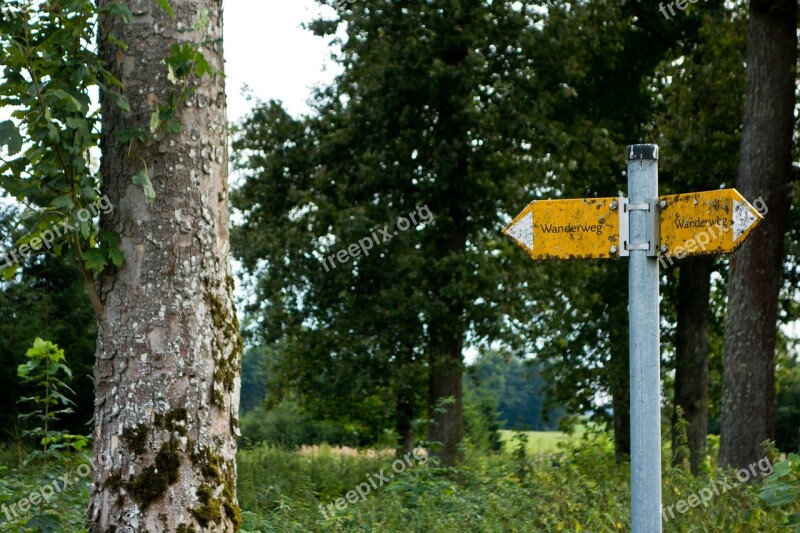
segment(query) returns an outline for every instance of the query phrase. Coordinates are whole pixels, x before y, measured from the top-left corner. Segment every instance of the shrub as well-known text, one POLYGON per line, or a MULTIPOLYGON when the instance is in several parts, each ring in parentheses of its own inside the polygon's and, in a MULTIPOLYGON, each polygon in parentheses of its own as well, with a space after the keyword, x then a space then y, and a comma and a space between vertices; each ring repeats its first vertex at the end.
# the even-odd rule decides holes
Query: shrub
POLYGON ((240 423, 242 435, 241 443, 243 447, 251 447, 264 444, 287 449, 294 449, 300 446, 325 443, 334 445, 355 446, 362 444, 358 430, 355 426, 327 421, 314 420, 301 413, 299 408, 294 402, 284 401, 272 410, 267 410, 264 406, 260 406, 248 412, 242 416, 240 423))

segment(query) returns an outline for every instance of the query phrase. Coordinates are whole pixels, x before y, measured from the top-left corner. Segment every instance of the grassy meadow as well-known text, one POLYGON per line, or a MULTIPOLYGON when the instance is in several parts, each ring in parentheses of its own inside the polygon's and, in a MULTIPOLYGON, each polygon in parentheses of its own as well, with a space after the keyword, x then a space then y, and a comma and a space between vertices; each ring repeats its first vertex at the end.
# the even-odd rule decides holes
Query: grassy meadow
MULTIPOLYGON (((326 531, 378 532, 382 531, 443 532, 472 531, 491 532, 629 532, 629 464, 615 464, 612 443, 604 433, 587 433, 571 437, 555 432, 529 432, 519 435, 506 431, 504 452, 490 454, 466 448, 464 465, 455 469, 434 468, 431 460, 409 458, 405 463, 396 463, 391 451, 359 450, 321 445, 292 451, 265 446, 241 450, 239 457, 239 496, 243 517, 243 531, 251 533, 326 531), (354 491, 361 485, 363 499, 354 491), (356 503, 346 502, 348 492, 356 503)), ((3 511, 42 484, 41 465, 19 466, 25 451, 6 446, 0 453, 0 530, 12 533, 34 531, 83 531, 82 514, 88 498, 88 480, 75 474, 84 460, 74 457, 48 467, 48 478, 66 473, 76 481, 41 508, 9 522, 3 511)), ((699 505, 667 521, 663 530, 681 532, 753 532, 790 531, 780 524, 784 511, 771 509, 759 499, 756 486, 744 484, 714 498, 706 507, 699 505)), ((664 467, 664 505, 673 504, 709 486, 710 478, 731 477, 708 464, 706 474, 697 480, 679 468, 664 467)))

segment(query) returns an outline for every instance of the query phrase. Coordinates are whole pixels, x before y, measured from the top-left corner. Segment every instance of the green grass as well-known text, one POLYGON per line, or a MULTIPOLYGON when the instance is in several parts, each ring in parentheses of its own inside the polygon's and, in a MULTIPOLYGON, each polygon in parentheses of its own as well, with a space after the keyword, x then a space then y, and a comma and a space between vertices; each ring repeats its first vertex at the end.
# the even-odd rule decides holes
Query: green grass
MULTIPOLYGON (((612 443, 607 435, 590 431, 568 438, 557 432, 529 432, 529 449, 536 452, 521 454, 512 441, 504 452, 496 455, 467 449, 465 463, 456 469, 439 469, 418 462, 379 487, 369 489, 364 498, 323 514, 319 511, 381 472, 390 474, 393 458, 338 454, 325 447, 314 457, 266 446, 241 451, 238 460, 239 481, 238 492, 246 533, 299 532, 392 532, 447 533, 455 531, 484 532, 629 532, 629 465, 615 463, 612 443)), ((780 522, 787 512, 798 512, 797 503, 785 510, 769 508, 759 499, 756 486, 740 486, 710 501, 708 507, 692 508, 665 524, 666 532, 787 532, 780 522)), ((18 466, 16 452, 0 449, 0 504, 13 502, 27 495, 41 482, 41 472, 35 468, 18 466)), ((52 501, 50 507, 60 526, 52 531, 83 531, 83 515, 89 495, 87 482, 83 480, 52 501)), ((707 477, 698 479, 664 464, 664 506, 685 500, 711 483, 707 477)), ((24 520, 9 525, 0 513, 0 531, 15 533, 38 531, 24 528, 24 520)), ((53 474, 75 471, 76 462, 53 466, 53 474)), ((726 474, 713 469, 707 475, 715 478, 726 474)))
MULTIPOLYGON (((570 439, 569 435, 563 432, 555 431, 527 431, 528 438, 527 451, 529 455, 557 452, 559 443, 565 443, 570 439)), ((514 434, 521 432, 509 430, 501 430, 501 439, 503 442, 506 450, 510 450, 514 447, 513 438, 514 434)))
MULTIPOLYGON (((389 467, 389 461, 328 457, 300 458, 290 452, 265 448, 242 452, 239 463, 241 471, 249 472, 240 487, 246 531, 266 533, 281 531, 336 531, 361 532, 400 531, 443 533, 455 531, 497 532, 617 532, 630 531, 629 498, 629 464, 616 464, 610 439, 604 434, 588 432, 568 438, 556 432, 541 435, 528 433, 534 447, 545 448, 547 452, 524 456, 511 443, 506 452, 492 455, 468 450, 466 463, 458 468, 433 470, 423 465, 410 469, 387 485, 371 491, 367 498, 323 517, 317 508, 343 496, 372 469, 373 473, 389 467), (257 501, 251 500, 254 492, 266 486, 270 489, 257 501), (346 476, 348 480, 335 487, 346 476)), ((670 532, 786 532, 781 523, 784 511, 768 508, 758 497, 756 486, 739 486, 710 502, 708 508, 698 507, 676 515, 664 528, 670 532)), ((664 505, 669 505, 688 498, 709 485, 709 479, 698 479, 664 464, 664 505)), ((712 477, 727 475, 713 470, 712 477)))

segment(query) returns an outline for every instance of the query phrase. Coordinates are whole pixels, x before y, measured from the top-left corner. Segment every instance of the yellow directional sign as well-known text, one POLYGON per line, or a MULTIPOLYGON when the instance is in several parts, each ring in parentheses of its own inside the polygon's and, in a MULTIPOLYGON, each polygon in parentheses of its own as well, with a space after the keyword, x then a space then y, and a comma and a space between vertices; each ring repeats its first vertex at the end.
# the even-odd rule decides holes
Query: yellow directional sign
POLYGON ((679 258, 698 255, 727 253, 734 252, 763 218, 760 212, 755 208, 734 189, 719 190, 664 196, 660 196, 660 242, 662 255, 679 258))
POLYGON ((617 250, 619 246, 619 217, 616 211, 619 199, 615 197, 604 198, 550 200, 533 201, 504 229, 504 233, 512 239, 534 259, 559 259, 604 258, 617 257, 617 250))

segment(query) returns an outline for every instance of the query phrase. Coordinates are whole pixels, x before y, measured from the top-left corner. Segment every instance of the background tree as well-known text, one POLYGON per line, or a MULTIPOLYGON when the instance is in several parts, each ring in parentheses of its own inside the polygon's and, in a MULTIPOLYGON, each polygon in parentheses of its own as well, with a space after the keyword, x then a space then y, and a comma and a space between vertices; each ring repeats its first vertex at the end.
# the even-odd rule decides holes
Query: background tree
MULTIPOLYGON (((789 214, 789 228, 786 239, 783 283, 779 304, 779 325, 776 347, 777 377, 777 403, 775 429, 775 445, 782 450, 800 450, 800 392, 800 367, 797 356, 798 341, 796 334, 795 324, 800 313, 800 299, 797 294, 800 283, 800 197, 797 191, 798 181, 793 179, 792 205, 789 214)), ((799 145, 795 145, 793 159, 797 162, 799 145)))
MULTIPOLYGON (((540 17, 529 6, 521 11, 511 2, 470 2, 386 2, 375 8, 355 2, 344 13, 348 35, 340 60, 345 69, 332 87, 317 96, 318 117, 294 121, 274 105, 262 106, 247 123, 236 149, 248 155, 241 161, 248 178, 235 202, 246 218, 235 241, 247 269, 258 274, 258 304, 267 338, 281 338, 284 377, 306 392, 306 403, 317 405, 339 393, 339 402, 326 402, 332 409, 356 411, 363 402, 350 402, 350 398, 388 397, 381 390, 393 390, 398 432, 407 445, 409 421, 418 416, 419 385, 427 380, 427 418, 432 419, 428 439, 444 444, 440 454, 447 464, 455 461, 462 432, 461 396, 464 346, 500 337, 529 322, 534 309, 524 304, 525 296, 542 289, 530 283, 532 268, 513 269, 506 256, 512 245, 500 236, 505 214, 520 208, 520 192, 533 190, 529 178, 544 156, 533 154, 532 141, 550 134, 545 123, 530 119, 554 96, 542 95, 522 50, 535 49, 536 22, 540 17), (321 265, 326 258, 424 205, 436 222, 399 233, 375 249, 332 268, 321 265), (504 319, 513 310, 515 325, 504 319)), ((319 21, 312 26, 321 35, 333 33, 337 22, 319 21)))
POLYGON ((559 422, 565 411, 561 407, 547 408, 546 383, 540 374, 540 368, 532 361, 524 362, 512 356, 495 350, 487 350, 482 352, 474 362, 468 366, 465 378, 465 389, 474 389, 493 398, 496 403, 497 416, 501 422, 502 429, 545 431, 553 430, 559 427, 559 422))
POLYGON ((776 392, 775 383, 775 353, 779 297, 784 257, 784 238, 791 199, 792 166, 797 48, 797 2, 793 0, 757 0, 750 2, 748 27, 747 82, 741 152, 736 188, 747 198, 762 197, 770 210, 764 221, 731 259, 728 292, 724 365, 724 384, 720 454, 719 464, 742 468, 762 457, 761 443, 774 437, 776 392))
MULTIPOLYGON (((655 74, 652 86, 659 110, 652 123, 661 148, 660 187, 664 194, 717 189, 734 185, 740 140, 744 87, 744 61, 746 42, 746 5, 704 9, 697 38, 681 41, 655 74)), ((713 272, 726 272, 727 261, 709 255, 677 261, 664 261, 666 282, 664 316, 675 328, 666 328, 664 337, 673 347, 674 358, 668 358, 664 367, 675 370, 672 427, 677 423, 677 407, 681 408, 686 421, 691 470, 696 474, 703 460, 708 424, 711 345, 708 337, 721 338, 723 332, 710 329, 714 322, 711 294, 713 272)), ((676 452, 673 457, 674 464, 681 464, 685 458, 676 452)), ((673 433, 673 450, 677 450, 677 435, 673 433)), ((721 359, 721 353, 713 353, 715 359, 721 359)), ((721 398, 713 398, 717 405, 721 398)))
MULTIPOLYGON (((558 100, 551 111, 561 129, 559 143, 550 147, 559 193, 565 197, 613 196, 626 189, 624 146, 636 142, 653 142, 650 124, 658 104, 648 83, 661 62, 674 56, 678 42, 696 42, 700 19, 696 11, 668 20, 649 4, 625 1, 592 2, 588 3, 555 1, 547 4, 548 16, 543 28, 541 51, 535 53, 542 84, 560 90, 569 97, 558 100)), ((576 413, 595 412, 595 418, 612 423, 617 459, 623 460, 630 452, 627 281, 627 264, 623 261, 598 261, 593 264, 572 264, 552 269, 568 268, 570 272, 564 282, 556 284, 556 297, 540 307, 549 310, 540 317, 547 322, 545 340, 537 355, 543 361, 554 399, 576 413), (598 395, 609 396, 611 400, 596 406, 598 395)), ((717 9, 721 2, 704 3, 704 9, 717 9)))
MULTIPOLYGON (((666 22, 658 12, 633 3, 611 1, 601 3, 549 2, 544 9, 510 3, 442 2, 440 6, 386 3, 376 10, 353 3, 342 13, 349 33, 340 58, 345 70, 333 87, 317 95, 318 117, 294 120, 275 105, 263 105, 245 125, 236 150, 246 154, 241 165, 249 177, 236 202, 246 219, 236 245, 248 269, 259 276, 258 308, 267 337, 288 339, 280 356, 285 376, 314 405, 335 392, 373 398, 383 386, 397 391, 399 360, 428 382, 428 410, 434 422, 428 438, 445 443, 444 456, 454 458, 458 439, 461 353, 464 346, 501 338, 520 353, 537 353, 561 401, 577 413, 594 409, 599 392, 610 392, 613 401, 599 415, 614 418, 620 458, 628 449, 627 307, 617 288, 625 286, 625 263, 571 265, 533 264, 497 235, 499 214, 517 213, 525 202, 538 197, 615 195, 624 180, 624 146, 644 135, 654 103, 645 83, 676 41, 697 32, 698 17, 666 22), (430 207, 437 225, 392 239, 391 245, 334 269, 319 267, 324 259, 422 203, 430 207), (376 343, 388 328, 375 328, 373 316, 386 317, 396 340, 376 343), (452 398, 454 403, 435 409, 441 398, 452 398), (363 309, 374 310, 365 321, 363 309), (620 54, 634 59, 620 63, 620 54)), ((321 35, 332 34, 337 22, 319 22, 311 26, 321 35)), ((357 402, 340 401, 335 409, 358 410, 357 402)))

